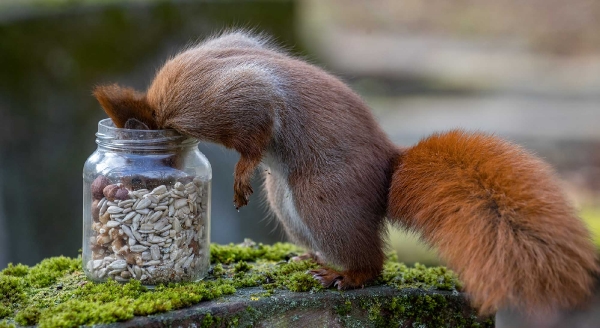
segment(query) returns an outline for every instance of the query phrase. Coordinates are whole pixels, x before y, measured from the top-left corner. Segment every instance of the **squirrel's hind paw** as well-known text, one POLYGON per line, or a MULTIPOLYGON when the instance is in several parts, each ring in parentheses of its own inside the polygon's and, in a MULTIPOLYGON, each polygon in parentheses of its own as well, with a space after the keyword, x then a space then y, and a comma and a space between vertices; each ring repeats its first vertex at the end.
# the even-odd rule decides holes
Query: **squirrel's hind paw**
POLYGON ((325 267, 315 270, 311 270, 308 272, 326 288, 335 287, 339 290, 343 290, 359 288, 363 288, 366 282, 374 278, 373 274, 369 274, 362 272, 355 272, 349 271, 339 272, 333 269, 325 267))
POLYGON ((339 289, 341 289, 339 282, 343 281, 343 276, 338 272, 332 269, 328 268, 323 268, 319 269, 311 270, 309 272, 316 280, 320 282, 323 287, 328 288, 335 285, 339 289))

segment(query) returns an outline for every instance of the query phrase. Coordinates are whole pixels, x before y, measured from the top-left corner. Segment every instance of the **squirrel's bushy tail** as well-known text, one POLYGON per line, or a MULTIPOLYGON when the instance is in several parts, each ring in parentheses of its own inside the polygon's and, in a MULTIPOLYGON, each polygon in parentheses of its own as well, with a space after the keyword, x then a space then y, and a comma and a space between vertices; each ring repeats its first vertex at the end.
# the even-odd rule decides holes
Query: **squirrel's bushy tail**
POLYGON ((491 313, 505 306, 515 307, 522 311, 541 313, 555 309, 574 306, 586 299, 592 292, 593 276, 598 270, 595 248, 584 224, 577 216, 562 192, 549 166, 523 149, 493 136, 482 134, 470 134, 460 130, 430 136, 403 152, 394 173, 389 198, 388 216, 405 227, 421 234, 423 240, 438 250, 440 256, 459 276, 469 297, 482 314, 491 313))

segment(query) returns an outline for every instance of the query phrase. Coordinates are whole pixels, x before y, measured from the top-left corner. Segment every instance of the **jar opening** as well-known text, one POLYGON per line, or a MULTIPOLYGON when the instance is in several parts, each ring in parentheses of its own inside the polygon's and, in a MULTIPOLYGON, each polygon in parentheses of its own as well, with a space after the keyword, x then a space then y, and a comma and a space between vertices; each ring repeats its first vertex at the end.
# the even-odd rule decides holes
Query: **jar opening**
POLYGON ((144 130, 117 128, 111 119, 107 118, 98 122, 98 129, 96 143, 100 146, 115 149, 138 149, 142 150, 165 149, 190 146, 198 145, 198 139, 181 134, 175 130, 171 129, 157 130, 144 130))

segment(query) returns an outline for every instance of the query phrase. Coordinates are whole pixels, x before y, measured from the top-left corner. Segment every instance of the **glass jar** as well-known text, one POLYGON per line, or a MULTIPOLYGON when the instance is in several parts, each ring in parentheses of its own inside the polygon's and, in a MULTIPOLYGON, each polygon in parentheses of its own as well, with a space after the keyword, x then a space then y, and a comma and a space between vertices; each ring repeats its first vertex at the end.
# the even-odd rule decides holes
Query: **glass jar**
POLYGON ((209 246, 211 185, 212 173, 210 163, 198 149, 196 139, 184 136, 173 130, 136 130, 116 128, 110 118, 99 121, 96 141, 98 148, 86 161, 83 172, 83 265, 86 276, 95 281, 112 279, 123 282, 133 279, 139 280, 145 285, 198 280, 205 276, 209 268, 209 246))

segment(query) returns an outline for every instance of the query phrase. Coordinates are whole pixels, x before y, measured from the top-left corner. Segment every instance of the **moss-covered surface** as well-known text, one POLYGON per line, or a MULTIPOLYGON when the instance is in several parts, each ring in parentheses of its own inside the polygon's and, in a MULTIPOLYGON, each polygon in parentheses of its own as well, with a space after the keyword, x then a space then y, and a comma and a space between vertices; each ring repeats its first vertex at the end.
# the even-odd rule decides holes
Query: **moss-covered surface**
POLYGON ((356 291, 340 292, 333 290, 325 291, 306 271, 317 266, 313 261, 288 262, 290 258, 302 251, 293 245, 280 243, 271 246, 259 244, 233 245, 211 245, 211 273, 201 282, 161 285, 150 291, 135 280, 125 284, 115 282, 95 283, 87 280, 81 269, 81 259, 58 257, 47 259, 35 266, 10 265, 0 272, 0 327, 37 324, 41 327, 67 327, 123 321, 139 316, 164 313, 158 316, 128 321, 128 326, 164 326, 183 319, 201 322, 201 326, 243 326, 264 322, 276 325, 292 323, 296 320, 318 317, 318 325, 334 322, 342 326, 364 326, 366 320, 370 326, 413 326, 418 325, 471 326, 476 325, 490 326, 492 322, 482 323, 476 321, 475 312, 467 306, 457 289, 460 285, 452 272, 442 267, 429 268, 419 265, 409 268, 390 257, 380 278, 369 287, 356 291), (174 310, 188 307, 201 302, 187 312, 178 312, 174 310), (235 304, 236 311, 222 304, 235 304))

